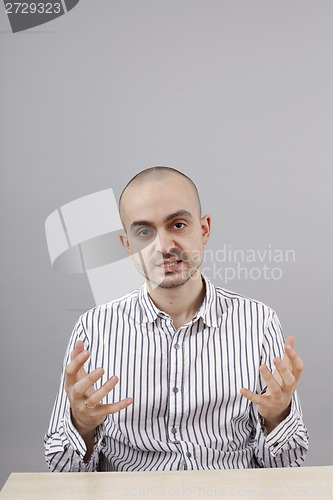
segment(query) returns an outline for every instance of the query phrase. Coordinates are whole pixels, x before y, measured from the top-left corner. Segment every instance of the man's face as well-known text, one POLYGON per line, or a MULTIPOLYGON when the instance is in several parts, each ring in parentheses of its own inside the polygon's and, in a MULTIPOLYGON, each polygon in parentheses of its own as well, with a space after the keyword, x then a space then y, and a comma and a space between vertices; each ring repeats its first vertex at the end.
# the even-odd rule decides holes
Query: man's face
POLYGON ((121 236, 121 241, 132 257, 139 272, 154 285, 164 288, 170 288, 182 285, 190 279, 201 278, 199 269, 204 256, 204 244, 208 241, 210 229, 210 217, 206 216, 200 219, 198 205, 192 186, 180 175, 169 175, 160 180, 146 182, 129 186, 123 195, 121 204, 122 210, 122 216, 127 233, 121 236))

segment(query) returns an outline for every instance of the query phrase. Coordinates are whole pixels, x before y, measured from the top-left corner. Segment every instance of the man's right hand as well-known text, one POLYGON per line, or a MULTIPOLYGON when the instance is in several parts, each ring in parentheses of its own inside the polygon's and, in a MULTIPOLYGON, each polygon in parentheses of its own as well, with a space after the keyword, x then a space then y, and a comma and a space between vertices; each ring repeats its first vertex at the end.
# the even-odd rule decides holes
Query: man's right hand
POLYGON ((89 357, 90 353, 84 350, 84 345, 82 341, 78 340, 74 349, 71 353, 71 361, 67 366, 65 370, 65 389, 70 402, 72 419, 73 423, 87 444, 87 449, 91 448, 96 427, 103 422, 108 414, 112 414, 129 406, 133 402, 132 398, 127 398, 112 404, 101 404, 100 401, 114 388, 118 381, 118 379, 115 375, 108 380, 97 390, 94 389, 94 383, 100 379, 104 373, 103 368, 98 368, 87 374, 84 368, 84 364, 89 357))

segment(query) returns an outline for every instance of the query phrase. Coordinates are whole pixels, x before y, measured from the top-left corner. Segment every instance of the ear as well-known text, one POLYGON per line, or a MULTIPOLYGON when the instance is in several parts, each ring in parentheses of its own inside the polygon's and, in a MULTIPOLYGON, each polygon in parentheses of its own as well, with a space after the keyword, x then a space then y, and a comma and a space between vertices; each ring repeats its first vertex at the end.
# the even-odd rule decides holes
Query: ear
POLYGON ((207 243, 210 235, 211 225, 211 217, 208 215, 206 215, 201 218, 201 225, 203 241, 204 245, 207 243))
POLYGON ((126 232, 124 233, 119 234, 119 238, 121 242, 121 243, 125 249, 129 254, 130 255, 132 255, 130 248, 129 242, 128 240, 128 236, 126 232))

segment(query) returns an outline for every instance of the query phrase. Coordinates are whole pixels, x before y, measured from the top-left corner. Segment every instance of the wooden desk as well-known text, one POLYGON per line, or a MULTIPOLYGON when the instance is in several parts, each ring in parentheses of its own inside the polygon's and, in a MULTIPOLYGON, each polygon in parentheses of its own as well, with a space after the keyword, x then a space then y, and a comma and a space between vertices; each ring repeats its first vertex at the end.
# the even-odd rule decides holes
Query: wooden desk
POLYGON ((293 499, 315 498, 319 497, 325 500, 333 497, 333 466, 323 466, 321 467, 307 467, 295 468, 193 471, 149 472, 129 472, 57 473, 12 473, 4 486, 0 495, 1 500, 100 500, 127 499, 131 500, 156 498, 161 499, 170 498, 200 500, 232 498, 242 498, 246 500, 254 498, 265 498, 269 500, 286 498, 293 499))

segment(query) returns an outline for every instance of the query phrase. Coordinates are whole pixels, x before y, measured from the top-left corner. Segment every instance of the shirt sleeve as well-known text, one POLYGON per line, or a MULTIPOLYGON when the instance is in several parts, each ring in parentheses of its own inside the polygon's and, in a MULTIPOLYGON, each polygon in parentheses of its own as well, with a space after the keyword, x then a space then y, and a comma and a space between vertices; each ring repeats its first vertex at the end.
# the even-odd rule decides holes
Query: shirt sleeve
MULTIPOLYGON (((259 467, 279 467, 300 466, 304 460, 308 449, 308 432, 303 422, 303 417, 300 402, 296 390, 291 401, 290 412, 286 418, 268 434, 265 427, 263 418, 259 415, 256 405, 252 405, 252 417, 256 426, 255 454, 259 467)), ((272 372, 276 369, 272 359, 278 356, 282 358, 284 353, 284 338, 281 326, 276 313, 272 309, 265 327, 264 337, 261 356, 261 364, 266 364, 272 372)), ((257 393, 263 392, 264 388, 261 378, 258 383, 257 393)))
MULTIPOLYGON (((99 451, 105 434, 103 423, 97 427, 95 433, 94 448, 89 461, 85 462, 84 457, 86 453, 86 446, 83 439, 75 427, 71 419, 71 415, 70 406, 64 386, 64 380, 65 368, 70 361, 70 353, 74 348, 77 340, 82 340, 85 345, 85 349, 89 349, 89 341, 82 323, 82 317, 80 317, 73 330, 65 355, 59 389, 53 409, 49 426, 44 438, 45 452, 45 457, 50 470, 53 472, 78 472, 82 471, 91 472, 97 470, 99 458, 99 451)), ((87 372, 90 371, 90 359, 88 359, 85 368, 87 372)))

